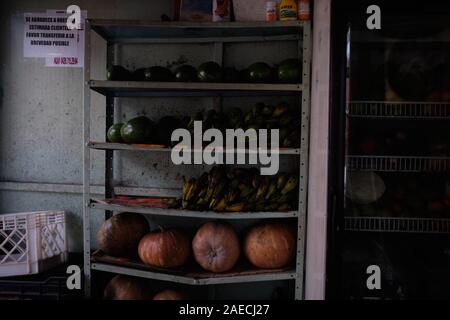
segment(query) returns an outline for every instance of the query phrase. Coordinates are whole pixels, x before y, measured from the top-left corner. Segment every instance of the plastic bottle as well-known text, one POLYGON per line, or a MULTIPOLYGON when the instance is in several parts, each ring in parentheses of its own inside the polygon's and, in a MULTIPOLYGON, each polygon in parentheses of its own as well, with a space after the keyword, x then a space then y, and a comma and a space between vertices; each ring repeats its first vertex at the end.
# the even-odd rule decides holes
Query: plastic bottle
POLYGON ((213 21, 216 22, 229 22, 230 20, 230 15, 231 17, 230 10, 231 9, 230 2, 231 0, 213 0, 213 21))
POLYGON ((298 16, 299 20, 304 20, 302 21, 310 20, 310 13, 311 15, 310 8, 310 0, 299 0, 298 7, 298 16))
POLYGON ((295 0, 282 0, 280 4, 279 12, 280 21, 290 21, 297 20, 297 4, 295 0))
POLYGON ((266 2, 266 21, 269 22, 273 22, 277 20, 277 3, 273 1, 270 1, 266 2))

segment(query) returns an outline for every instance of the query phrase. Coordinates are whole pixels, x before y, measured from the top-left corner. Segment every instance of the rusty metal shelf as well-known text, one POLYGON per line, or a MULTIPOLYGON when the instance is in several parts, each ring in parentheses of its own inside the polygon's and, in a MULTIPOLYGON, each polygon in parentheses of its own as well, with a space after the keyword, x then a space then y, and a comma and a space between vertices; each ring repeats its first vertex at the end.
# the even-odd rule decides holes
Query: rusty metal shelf
POLYGON ((275 96, 300 95, 303 89, 303 85, 299 84, 264 84, 242 83, 213 83, 191 82, 156 82, 134 81, 119 81, 97 80, 90 80, 89 85, 91 89, 103 95, 113 97, 159 97, 182 96, 200 97, 205 96, 263 96, 275 96))
MULTIPOLYGON (((138 145, 119 143, 89 142, 88 146, 92 149, 101 150, 131 151, 161 152, 171 152, 173 148, 165 147, 157 147, 149 145, 138 145)), ((279 150, 273 152, 283 155, 300 155, 300 148, 280 148, 279 150)), ((237 149, 232 151, 223 150, 217 152, 224 153, 228 153, 241 154, 243 153, 248 154, 254 152, 247 149, 237 149)), ((191 152, 195 153, 198 152, 203 152, 203 150, 197 150, 193 149, 191 152)), ((259 151, 253 151, 256 153, 259 151)))
POLYGON ((303 21, 279 22, 273 22, 269 23, 265 22, 196 22, 164 22, 129 20, 117 20, 93 19, 87 21, 92 29, 109 42, 114 43, 196 43, 220 41, 225 42, 262 41, 276 41, 297 40, 301 39, 301 31, 304 25, 303 21))
POLYGON ((230 271, 222 273, 212 273, 201 269, 200 267, 193 263, 179 270, 169 270, 151 267, 140 262, 119 258, 109 257, 98 251, 92 255, 91 262, 91 268, 95 270, 151 279, 196 286, 221 284, 240 283, 245 283, 267 281, 290 280, 296 279, 296 271, 292 268, 278 269, 274 270, 262 269, 257 269, 244 262, 240 262, 230 271))
POLYGON ((131 212, 152 215, 178 217, 192 218, 215 219, 233 220, 244 219, 271 219, 294 218, 299 217, 299 211, 277 212, 225 212, 203 211, 197 211, 177 209, 168 209, 154 208, 142 205, 134 205, 130 206, 115 204, 106 204, 104 200, 92 199, 90 205, 92 209, 106 210, 118 212, 131 212))

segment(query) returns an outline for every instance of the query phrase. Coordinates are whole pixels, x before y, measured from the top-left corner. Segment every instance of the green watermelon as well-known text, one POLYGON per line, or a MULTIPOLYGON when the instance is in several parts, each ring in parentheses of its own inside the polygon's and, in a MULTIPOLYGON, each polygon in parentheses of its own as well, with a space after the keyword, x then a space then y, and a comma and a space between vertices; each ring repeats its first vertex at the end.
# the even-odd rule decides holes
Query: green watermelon
POLYGON ((240 78, 241 78, 240 74, 241 73, 234 68, 228 67, 223 69, 223 81, 229 83, 236 83, 240 82, 240 78))
POLYGON ((223 73, 222 67, 218 64, 214 62, 210 61, 212 62, 207 62, 202 64, 198 69, 198 79, 203 82, 218 82, 222 81, 223 73))
POLYGON ((258 62, 253 64, 248 68, 248 77, 250 81, 250 82, 263 83, 268 83, 272 81, 273 77, 272 78, 273 73, 272 68, 266 63, 262 62, 258 62))
POLYGON ((149 81, 164 82, 168 82, 173 81, 174 77, 171 71, 168 69, 164 67, 156 66, 152 66, 154 67, 147 68, 145 71, 145 80, 149 81))
POLYGON ((282 62, 281 62, 277 69, 277 78, 279 82, 284 83, 301 83, 302 67, 301 62, 297 59, 289 59, 282 62))
POLYGON ((123 142, 121 134, 121 128, 122 128, 124 124, 122 123, 116 123, 118 124, 113 124, 109 129, 107 133, 108 142, 109 141, 115 143, 119 143, 123 142))
POLYGON ((121 137, 125 143, 136 144, 147 144, 151 143, 155 140, 154 136, 155 132, 155 126, 153 122, 148 118, 144 116, 140 116, 133 119, 129 120, 126 124, 122 126, 121 131, 121 137))
POLYGON ((125 68, 119 65, 114 65, 110 67, 109 67, 107 71, 107 80, 114 81, 126 81, 131 80, 132 76, 131 72, 125 68))
POLYGON ((185 65, 178 67, 175 71, 175 80, 181 82, 194 82, 198 80, 197 73, 197 71, 193 66, 189 65, 185 65))

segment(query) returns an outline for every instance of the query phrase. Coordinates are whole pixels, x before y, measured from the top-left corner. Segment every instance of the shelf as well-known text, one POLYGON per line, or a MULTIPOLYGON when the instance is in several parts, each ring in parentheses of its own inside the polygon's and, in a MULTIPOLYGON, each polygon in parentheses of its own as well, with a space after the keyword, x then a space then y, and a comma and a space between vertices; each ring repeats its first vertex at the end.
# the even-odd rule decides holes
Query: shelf
POLYGON ((353 171, 373 171, 396 172, 443 172, 450 171, 450 158, 444 157, 418 157, 396 156, 355 156, 351 155, 346 157, 347 169, 353 171))
POLYGON ((154 208, 143 205, 137 205, 129 206, 114 204, 104 204, 108 200, 91 199, 90 208, 95 209, 122 212, 131 212, 143 214, 163 216, 210 219, 226 219, 230 220, 235 219, 269 219, 292 218, 298 217, 299 215, 298 211, 280 212, 226 212, 202 211, 196 211, 176 209, 168 209, 154 208))
POLYGON ((345 227, 343 228, 347 231, 381 232, 417 233, 422 233, 443 234, 450 233, 450 219, 437 219, 415 218, 405 218, 383 217, 344 217, 345 227))
POLYGON ((450 119, 450 103, 426 102, 397 102, 375 101, 350 101, 348 108, 348 116, 353 118, 398 119, 425 119, 446 120, 450 119))
POLYGON ((268 270, 256 269, 250 266, 238 266, 227 272, 218 274, 209 272, 202 270, 197 266, 189 266, 182 270, 168 270, 153 268, 142 263, 124 259, 118 259, 104 255, 97 252, 92 257, 92 261, 91 268, 95 270, 113 273, 171 282, 190 285, 206 285, 255 282, 285 280, 291 280, 296 278, 296 274, 295 270, 290 269, 268 270))
MULTIPOLYGON (((156 147, 149 145, 134 145, 119 143, 111 143, 93 142, 89 142, 88 146, 92 149, 101 150, 133 151, 158 152, 171 152, 173 149, 166 147, 156 147)), ((298 148, 294 149, 290 148, 280 148, 279 150, 274 152, 283 155, 300 155, 300 149, 298 148)), ((244 154, 255 153, 259 151, 251 151, 247 149, 235 149, 232 153, 239 154, 246 153, 244 154)), ((225 150, 217 152, 224 153, 231 153, 230 151, 225 150)), ((203 150, 192 150, 193 153, 199 152, 203 152, 203 150)))
POLYGON ((174 96, 189 97, 216 96, 260 96, 264 95, 271 96, 277 96, 296 95, 300 94, 303 88, 302 84, 259 84, 237 83, 211 83, 191 82, 187 83, 179 82, 171 82, 119 81, 91 80, 89 83, 91 89, 105 96, 118 97, 170 97, 174 96))
POLYGON ((89 21, 92 29, 106 40, 113 43, 195 43, 219 41, 226 42, 255 41, 294 40, 301 39, 301 31, 303 27, 303 21, 281 22, 227 22, 223 23, 209 22, 196 23, 190 22, 163 22, 128 20, 113 20, 95 19, 89 21))

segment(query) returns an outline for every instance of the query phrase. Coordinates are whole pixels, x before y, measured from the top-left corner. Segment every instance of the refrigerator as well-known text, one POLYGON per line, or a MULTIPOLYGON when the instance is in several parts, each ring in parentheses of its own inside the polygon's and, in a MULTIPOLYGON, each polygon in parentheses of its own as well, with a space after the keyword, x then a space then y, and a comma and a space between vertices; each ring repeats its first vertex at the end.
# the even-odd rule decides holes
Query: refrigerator
POLYGON ((403 300, 410 299, 450 299, 450 3, 441 1, 333 1, 331 27, 331 92, 329 180, 329 206, 326 297, 333 299, 403 300))

